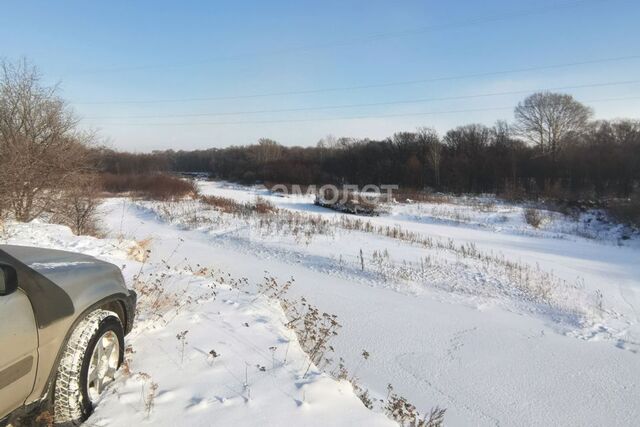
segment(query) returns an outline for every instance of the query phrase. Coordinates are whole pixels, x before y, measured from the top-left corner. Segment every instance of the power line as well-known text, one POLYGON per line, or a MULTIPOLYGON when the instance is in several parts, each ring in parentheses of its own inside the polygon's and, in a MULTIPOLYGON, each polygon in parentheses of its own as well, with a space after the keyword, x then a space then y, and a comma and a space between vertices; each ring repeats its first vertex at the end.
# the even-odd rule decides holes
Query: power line
POLYGON ((539 66, 535 66, 520 68, 461 75, 437 77, 433 78, 401 81, 362 85, 288 91, 273 92, 258 94, 251 94, 227 96, 182 98, 146 100, 105 101, 87 102, 75 102, 76 105, 110 105, 178 103, 225 100, 244 99, 253 98, 297 95, 304 95, 322 93, 347 91, 411 85, 436 82, 460 80, 474 78, 554 69, 577 66, 597 64, 630 60, 640 59, 640 55, 630 55, 626 56, 605 58, 573 62, 539 66))
MULTIPOLYGON (((332 121, 383 118, 402 117, 408 117, 438 115, 461 113, 484 112, 506 110, 512 110, 514 106, 505 106, 503 107, 497 107, 470 109, 408 113, 356 116, 341 117, 321 118, 297 119, 267 120, 241 121, 197 122, 167 123, 111 123, 111 125, 122 126, 138 126, 142 127, 161 126, 189 126, 212 125, 234 125, 257 124, 269 124, 286 123, 309 122, 332 121)), ((633 96, 629 97, 619 97, 588 100, 583 102, 589 103, 608 102, 626 100, 635 100, 640 99, 640 96, 633 96)))
POLYGON ((471 19, 408 29, 386 32, 374 33, 331 42, 306 45, 267 52, 259 52, 231 55, 185 63, 172 63, 116 67, 82 71, 68 74, 96 74, 129 71, 138 71, 162 68, 174 68, 241 59, 249 57, 265 57, 283 55, 320 49, 346 46, 384 39, 412 36, 438 30, 463 27, 501 21, 523 17, 545 14, 559 10, 574 8, 587 3, 602 3, 611 2, 617 0, 572 0, 550 7, 540 7, 471 19))
POLYGON ((445 97, 425 98, 406 100, 353 104, 343 104, 322 106, 278 109, 242 111, 215 113, 170 114, 164 115, 103 116, 90 116, 85 118, 94 120, 98 119, 102 120, 109 119, 134 119, 157 118, 173 118, 196 117, 225 116, 257 114, 291 112, 314 111, 335 109, 365 107, 392 105, 413 104, 449 100, 455 100, 479 98, 496 96, 529 93, 544 91, 552 91, 576 89, 602 87, 626 85, 640 83, 640 80, 628 80, 626 81, 606 82, 580 85, 556 87, 541 89, 533 89, 466 95, 445 97))

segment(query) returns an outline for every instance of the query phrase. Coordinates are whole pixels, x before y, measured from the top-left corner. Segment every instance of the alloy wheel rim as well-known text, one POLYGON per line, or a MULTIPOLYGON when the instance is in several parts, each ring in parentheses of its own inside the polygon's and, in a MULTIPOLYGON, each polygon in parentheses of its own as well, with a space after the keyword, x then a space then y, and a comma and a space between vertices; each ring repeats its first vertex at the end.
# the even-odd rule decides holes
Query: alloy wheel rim
POLYGON ((117 335, 112 331, 106 331, 98 340, 91 356, 87 378, 87 389, 89 397, 92 402, 96 401, 107 386, 114 381, 119 362, 120 346, 117 335))

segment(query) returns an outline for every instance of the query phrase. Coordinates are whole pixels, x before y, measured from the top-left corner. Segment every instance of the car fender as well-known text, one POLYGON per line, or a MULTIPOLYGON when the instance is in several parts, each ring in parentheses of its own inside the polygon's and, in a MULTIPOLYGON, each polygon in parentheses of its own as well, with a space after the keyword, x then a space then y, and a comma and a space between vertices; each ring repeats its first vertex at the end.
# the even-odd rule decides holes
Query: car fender
POLYGON ((54 385, 58 367, 65 348, 76 326, 90 313, 98 309, 110 308, 120 316, 125 317, 120 319, 122 323, 125 334, 129 333, 132 327, 135 314, 136 295, 134 291, 124 292, 120 291, 102 299, 88 306, 80 313, 71 320, 66 319, 57 323, 52 335, 53 339, 41 346, 37 377, 33 392, 27 399, 27 404, 43 401, 50 397, 54 385), (54 339, 61 336, 60 331, 66 329, 62 339, 54 339))

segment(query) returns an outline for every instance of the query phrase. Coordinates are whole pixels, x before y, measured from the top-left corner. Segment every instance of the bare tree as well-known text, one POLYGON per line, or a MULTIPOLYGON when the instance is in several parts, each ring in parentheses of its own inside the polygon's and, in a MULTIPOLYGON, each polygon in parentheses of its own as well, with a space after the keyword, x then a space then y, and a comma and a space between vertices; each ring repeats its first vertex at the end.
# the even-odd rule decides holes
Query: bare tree
POLYGON ((332 149, 336 148, 337 144, 337 139, 334 135, 329 134, 328 135, 322 138, 318 141, 317 146, 318 148, 327 149, 332 149))
POLYGON ((280 155, 282 147, 274 140, 267 138, 260 138, 258 141, 257 150, 259 163, 267 163, 278 159, 280 155))
POLYGON ((540 92, 529 96, 515 108, 516 128, 520 134, 538 146, 545 153, 549 153, 554 158, 562 147, 563 139, 570 133, 583 131, 592 115, 592 110, 575 100, 571 95, 546 92, 540 92))
POLYGON ((24 59, 14 64, 4 61, 0 65, 0 183, 0 205, 4 206, 18 221, 29 221, 45 212, 50 211, 59 198, 60 192, 74 183, 75 178, 87 168, 88 145, 92 140, 92 135, 78 131, 78 121, 64 101, 57 94, 57 86, 47 87, 42 85, 39 72, 24 59))
POLYGON ((421 143, 426 144, 426 159, 427 163, 433 169, 435 185, 440 186, 440 171, 442 156, 442 151, 443 145, 441 144, 437 133, 434 129, 426 127, 421 127, 417 129, 418 141, 421 143))
POLYGON ((77 177, 73 186, 72 186, 60 194, 52 208, 53 214, 52 221, 70 227, 76 235, 86 235, 101 236, 101 231, 98 225, 97 211, 100 201, 96 188, 100 187, 96 174, 84 174, 77 177))

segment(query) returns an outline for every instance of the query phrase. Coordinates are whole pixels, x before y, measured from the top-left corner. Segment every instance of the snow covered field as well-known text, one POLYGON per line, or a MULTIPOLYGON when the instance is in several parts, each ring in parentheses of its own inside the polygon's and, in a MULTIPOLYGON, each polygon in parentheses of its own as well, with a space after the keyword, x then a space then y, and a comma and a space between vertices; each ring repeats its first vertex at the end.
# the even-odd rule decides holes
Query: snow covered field
POLYGON ((67 227, 32 222, 31 224, 9 224, 2 237, 2 243, 36 246, 82 252, 121 266, 126 279, 138 292, 138 316, 134 329, 127 338, 126 363, 117 382, 101 399, 95 412, 86 424, 93 426, 129 426, 133 425, 188 426, 232 425, 243 426, 295 424, 309 426, 344 425, 391 426, 396 425, 384 415, 370 411, 364 407, 347 381, 338 382, 313 368, 304 376, 310 362, 291 330, 285 327, 287 320, 276 301, 242 291, 241 283, 202 268, 188 269, 170 267, 171 258, 143 261, 145 249, 128 239, 99 239, 73 236, 67 227), (162 286, 163 292, 154 292, 155 285, 162 286))
POLYGON ((625 229, 597 220, 597 213, 587 213, 574 222, 550 212, 539 230, 524 223, 522 208, 484 200, 393 205, 389 215, 364 219, 313 206, 311 197, 282 197, 258 188, 200 181, 201 193, 252 203, 259 196, 280 209, 270 215, 240 215, 221 212, 199 201, 153 202, 113 198, 101 206, 110 239, 77 238, 61 231, 60 227, 34 224, 10 226, 10 242, 79 250, 125 266, 126 279, 140 287, 161 283, 167 290, 163 298, 178 305, 149 303, 130 338, 129 371, 100 403, 90 422, 96 425, 130 425, 145 422, 154 425, 394 425, 378 410, 371 412, 362 405, 347 382, 337 382, 318 372, 303 379, 308 359, 298 345, 279 306, 268 299, 243 293, 231 278, 222 284, 217 276, 248 279, 248 290, 271 275, 283 284, 293 276, 292 297, 302 297, 337 317, 343 326, 334 342, 336 361, 339 356, 374 398, 386 398, 388 384, 424 412, 435 406, 447 408, 445 425, 636 425, 640 411, 640 239, 625 229), (150 254, 146 263, 131 260, 145 251, 131 254, 132 241, 146 241, 150 254), (363 349, 371 355, 363 361, 363 349))

